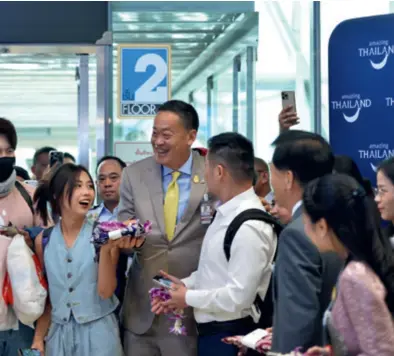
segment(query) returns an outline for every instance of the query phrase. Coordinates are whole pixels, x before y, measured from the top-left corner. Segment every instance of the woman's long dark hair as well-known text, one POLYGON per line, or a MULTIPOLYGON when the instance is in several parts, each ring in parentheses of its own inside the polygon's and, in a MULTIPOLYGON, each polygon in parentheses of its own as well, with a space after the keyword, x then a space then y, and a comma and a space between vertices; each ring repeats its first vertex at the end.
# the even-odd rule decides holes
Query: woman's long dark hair
POLYGON ((373 188, 371 183, 368 179, 364 179, 356 163, 351 157, 343 155, 336 155, 334 163, 334 173, 344 174, 348 175, 354 178, 364 189, 369 196, 374 197, 374 193, 373 188))
POLYGON ((35 192, 33 199, 36 207, 36 211, 42 219, 46 226, 50 221, 48 213, 47 204, 49 203, 52 210, 52 214, 60 216, 61 214, 62 199, 66 197, 65 192, 70 202, 72 198, 72 194, 76 186, 76 183, 81 173, 84 172, 88 175, 94 186, 92 177, 89 172, 84 166, 67 163, 54 168, 40 183, 35 192))
POLYGON ((305 211, 314 224, 322 218, 326 220, 328 225, 349 252, 351 258, 363 261, 368 264, 379 277, 387 290, 386 302, 390 311, 394 314, 394 257, 392 251, 384 246, 379 222, 373 212, 375 202, 367 194, 354 178, 341 174, 335 174, 316 179, 305 188, 303 200, 305 211))

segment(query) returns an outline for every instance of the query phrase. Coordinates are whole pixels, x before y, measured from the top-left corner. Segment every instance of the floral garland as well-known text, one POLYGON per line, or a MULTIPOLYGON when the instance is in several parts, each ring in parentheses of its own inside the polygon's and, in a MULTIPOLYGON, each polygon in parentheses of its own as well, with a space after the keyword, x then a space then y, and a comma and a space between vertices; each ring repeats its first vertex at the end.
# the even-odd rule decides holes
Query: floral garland
MULTIPOLYGON (((186 329, 183 324, 182 320, 185 317, 183 313, 183 310, 172 311, 172 316, 170 316, 170 320, 175 320, 174 325, 169 329, 170 333, 177 335, 187 335, 186 329)), ((169 293, 166 289, 162 288, 152 288, 149 292, 150 298, 152 302, 154 299, 158 299, 163 302, 167 301, 172 298, 171 297, 169 293)))

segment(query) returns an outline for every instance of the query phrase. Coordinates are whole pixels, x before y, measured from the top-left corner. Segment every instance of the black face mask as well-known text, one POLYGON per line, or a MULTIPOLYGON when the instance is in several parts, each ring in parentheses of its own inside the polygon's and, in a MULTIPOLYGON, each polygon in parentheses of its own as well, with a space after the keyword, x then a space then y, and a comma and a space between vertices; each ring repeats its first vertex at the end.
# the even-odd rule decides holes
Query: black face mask
POLYGON ((15 162, 15 157, 0 157, 0 182, 3 182, 7 180, 11 175, 14 170, 15 162))

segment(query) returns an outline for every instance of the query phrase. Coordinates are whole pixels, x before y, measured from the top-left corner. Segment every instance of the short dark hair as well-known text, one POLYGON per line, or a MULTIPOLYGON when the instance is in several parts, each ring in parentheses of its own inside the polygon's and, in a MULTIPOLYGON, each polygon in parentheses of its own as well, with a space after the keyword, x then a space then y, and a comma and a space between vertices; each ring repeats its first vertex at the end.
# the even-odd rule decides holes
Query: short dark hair
POLYGON ((0 118, 0 135, 4 135, 6 138, 12 149, 15 150, 17 146, 17 135, 15 127, 11 121, 4 118, 0 118))
POLYGON ((97 163, 96 170, 96 174, 97 174, 99 166, 104 162, 109 160, 113 160, 118 162, 122 169, 123 169, 127 166, 125 162, 121 159, 115 156, 109 155, 105 155, 107 156, 103 156, 97 163))
POLYGON ((319 177, 332 173, 334 164, 334 157, 330 145, 319 135, 309 132, 294 130, 290 130, 281 134, 273 143, 276 147, 273 156, 272 162, 278 170, 290 170, 299 184, 303 187, 311 181, 319 177))
POLYGON ((199 118, 198 114, 196 110, 192 105, 180 100, 171 100, 166 102, 159 107, 158 112, 168 111, 178 115, 180 118, 186 130, 194 130, 198 131, 199 127, 199 118))
POLYGON ((31 179, 28 173, 24 168, 17 166, 14 167, 14 168, 16 172, 17 177, 20 177, 25 180, 29 180, 31 179))
POLYGON ((44 146, 36 150, 33 157, 33 165, 36 165, 37 163, 38 157, 42 154, 48 154, 52 151, 56 151, 56 149, 52 147, 48 146, 44 146))
POLYGON ((255 176, 254 165, 254 150, 252 142, 240 134, 233 132, 228 132, 217 135, 209 139, 208 144, 208 158, 226 167, 230 172, 234 180, 241 181, 249 180, 253 182, 255 176))
POLYGON ((262 159, 257 157, 256 158, 255 156, 254 161, 255 166, 257 166, 265 171, 269 171, 269 167, 267 163, 262 159))
POLYGON ((94 190, 94 182, 87 168, 81 165, 76 165, 72 163, 68 163, 66 164, 60 165, 54 168, 46 179, 41 180, 35 192, 33 201, 36 205, 36 210, 42 219, 45 225, 47 225, 49 220, 47 205, 49 202, 52 209, 52 214, 60 216, 61 214, 62 197, 63 199, 65 191, 70 203, 71 201, 73 192, 76 186, 78 178, 82 172, 85 172, 89 177, 92 183, 94 190))
POLYGON ((77 162, 76 161, 75 157, 71 154, 67 152, 64 152, 63 156, 65 160, 67 158, 73 161, 73 162, 77 162))
POLYGON ((394 314, 394 256, 390 248, 387 248, 381 233, 380 222, 374 213, 375 203, 372 197, 368 196, 364 190, 354 178, 343 174, 330 174, 311 182, 306 186, 303 197, 303 205, 306 213, 314 224, 324 217, 329 227, 349 252, 352 259, 360 260, 368 264, 379 277, 387 291, 386 302, 390 311, 394 314))

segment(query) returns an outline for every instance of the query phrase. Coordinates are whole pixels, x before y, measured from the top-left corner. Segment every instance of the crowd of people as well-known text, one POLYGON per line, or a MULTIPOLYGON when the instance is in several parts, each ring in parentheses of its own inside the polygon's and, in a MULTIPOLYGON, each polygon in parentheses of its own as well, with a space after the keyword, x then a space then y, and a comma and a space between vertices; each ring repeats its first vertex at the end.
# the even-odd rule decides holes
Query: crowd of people
POLYGON ((49 152, 55 148, 45 146, 34 155, 32 172, 38 184, 31 184, 30 176, 14 166, 18 135, 11 121, 0 118, 0 226, 15 226, 41 262, 48 285, 48 296, 44 312, 32 327, 19 322, 16 328, 6 329, 0 325, 0 356, 17 356, 19 350, 35 349, 40 355, 59 356, 235 356, 239 355, 394 356, 394 157, 382 162, 377 171, 377 188, 364 178, 351 158, 334 155, 328 142, 318 134, 292 129, 299 119, 291 107, 283 109, 279 116, 280 134, 273 143, 274 151, 270 164, 255 156, 252 142, 236 132, 223 133, 209 138, 207 149, 193 148, 199 128, 198 114, 192 105, 173 99, 161 105, 154 120, 152 135, 153 156, 128 166, 116 156, 104 156, 97 164, 95 182, 87 168, 77 164, 72 156, 66 154, 62 163, 49 168, 49 152), (109 241, 97 250, 90 240, 98 223, 119 221, 127 225, 137 220, 151 222, 151 231, 141 239, 128 236, 109 241), (157 276, 170 283, 159 288, 161 297, 151 296, 157 276), (173 328, 175 313, 182 325, 182 335, 178 335, 173 328), (98 196, 100 203, 93 207, 98 196))

